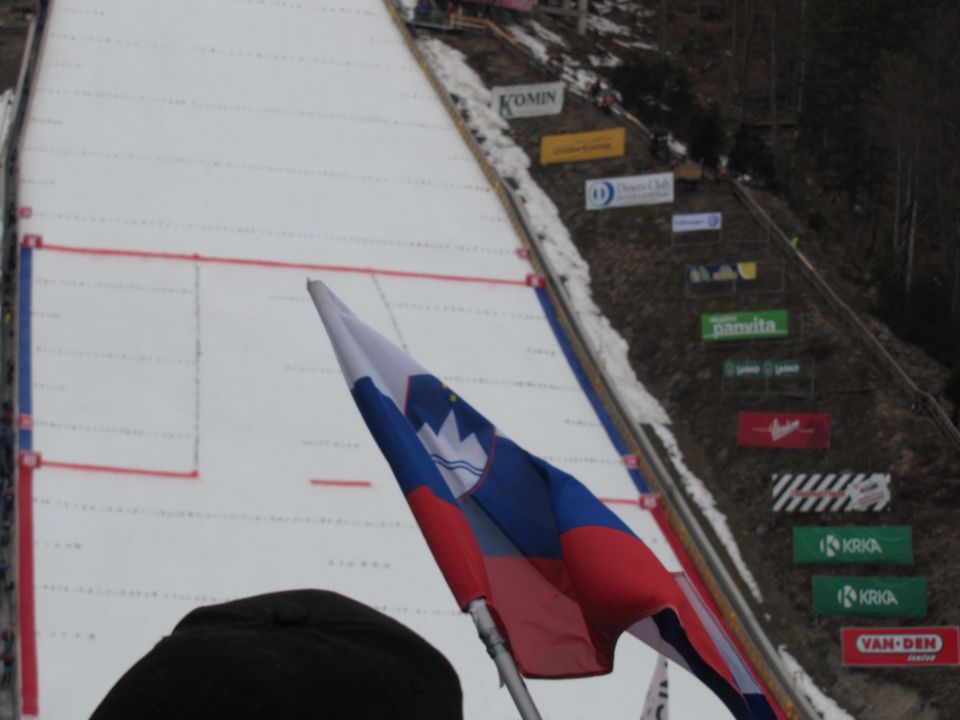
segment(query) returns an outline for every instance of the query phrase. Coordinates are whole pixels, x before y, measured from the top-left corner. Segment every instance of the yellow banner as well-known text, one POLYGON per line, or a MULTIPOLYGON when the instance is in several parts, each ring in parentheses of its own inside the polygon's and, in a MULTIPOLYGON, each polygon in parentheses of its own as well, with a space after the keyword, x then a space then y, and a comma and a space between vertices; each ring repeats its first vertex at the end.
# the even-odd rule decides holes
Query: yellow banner
POLYGON ((593 159, 623 156, 625 151, 625 132, 623 128, 571 134, 542 136, 540 164, 548 164, 589 160, 593 159))

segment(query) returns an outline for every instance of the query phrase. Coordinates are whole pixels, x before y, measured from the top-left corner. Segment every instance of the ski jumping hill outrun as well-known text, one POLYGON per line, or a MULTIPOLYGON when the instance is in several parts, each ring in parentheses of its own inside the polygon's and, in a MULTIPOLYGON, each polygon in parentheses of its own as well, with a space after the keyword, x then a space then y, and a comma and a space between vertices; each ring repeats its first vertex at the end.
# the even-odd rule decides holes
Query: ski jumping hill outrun
MULTIPOLYGON (((23 712, 49 720, 86 717, 123 671, 196 606, 279 589, 317 587, 338 591, 390 613, 440 648, 459 671, 469 718, 513 718, 516 713, 468 617, 459 612, 381 455, 361 422, 305 288, 307 278, 321 278, 366 322, 412 354, 528 449, 575 474, 600 497, 630 501, 639 491, 569 364, 537 291, 526 282, 531 269, 500 201, 381 1, 193 0, 59 0, 51 5, 20 150, 21 323, 18 367, 22 449, 39 453, 40 465, 32 473, 32 525, 20 537, 20 566, 33 571, 34 583, 21 591, 23 712)), ((623 641, 614 674, 598 679, 530 683, 545 718, 636 718, 657 655, 634 641, 623 641)), ((679 668, 671 677, 672 718, 724 718, 728 711, 698 682, 679 668)), ((623 502, 610 505, 675 572, 681 565, 647 510, 623 502)))

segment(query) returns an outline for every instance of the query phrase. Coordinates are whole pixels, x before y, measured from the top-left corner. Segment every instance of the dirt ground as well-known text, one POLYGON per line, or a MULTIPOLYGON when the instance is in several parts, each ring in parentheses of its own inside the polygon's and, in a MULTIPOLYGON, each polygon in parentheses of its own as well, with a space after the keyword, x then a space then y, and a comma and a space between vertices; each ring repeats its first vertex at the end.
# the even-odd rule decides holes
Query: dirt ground
MULTIPOLYGON (((632 363, 640 379, 666 407, 688 464, 706 483, 729 520, 744 557, 762 588, 764 602, 753 606, 775 645, 783 644, 829 695, 857 717, 881 720, 955 718, 960 695, 955 669, 868 670, 841 667, 840 627, 909 624, 887 619, 817 617, 812 612, 811 575, 918 576, 929 580, 929 605, 925 625, 957 624, 960 619, 960 564, 952 561, 960 550, 955 521, 960 500, 960 455, 939 434, 933 422, 910 411, 910 403, 801 277, 792 274, 779 250, 763 242, 763 235, 725 185, 709 182, 698 188, 678 188, 675 206, 584 211, 584 180, 654 171, 644 136, 628 125, 627 154, 623 158, 545 166, 537 164, 541 135, 616 127, 622 123, 569 93, 561 116, 512 120, 513 137, 532 159, 532 175, 555 202, 582 255, 590 263, 595 301, 630 345, 632 363), (891 511, 880 514, 775 515, 771 509, 770 476, 778 472, 892 472, 894 491, 891 511), (913 526, 915 563, 911 566, 858 566, 794 567, 792 559, 793 525, 900 524, 913 526), (786 451, 737 447, 736 413, 745 410, 828 412, 833 418, 831 449, 786 451), (721 395, 722 365, 727 358, 796 358, 816 364, 814 397, 785 394, 767 398, 721 395), (781 308, 802 321, 802 333, 783 344, 708 348, 700 341, 699 316, 703 313, 781 308), (708 298, 688 297, 683 272, 688 264, 756 260, 772 271, 784 267, 783 291, 708 298), (724 244, 672 247, 669 229, 670 212, 723 211, 724 244)), ((493 34, 466 33, 437 36, 462 51, 488 86, 553 80, 547 69, 493 34)), ((565 24, 543 18, 542 23, 573 41, 575 54, 597 49, 573 35, 565 24)), ((919 357, 914 349, 900 348, 902 354, 919 357)))

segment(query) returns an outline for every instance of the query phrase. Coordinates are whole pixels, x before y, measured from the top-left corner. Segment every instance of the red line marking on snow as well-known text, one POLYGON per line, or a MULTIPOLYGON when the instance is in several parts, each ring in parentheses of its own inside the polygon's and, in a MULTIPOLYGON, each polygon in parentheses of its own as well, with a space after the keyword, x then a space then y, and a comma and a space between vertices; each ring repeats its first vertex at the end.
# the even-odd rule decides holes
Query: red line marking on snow
POLYGON ((36 457, 31 453, 32 459, 25 458, 25 453, 20 456, 18 479, 17 505, 18 545, 18 583, 20 666, 22 715, 35 717, 38 713, 38 687, 34 574, 33 506, 32 498, 33 474, 36 457))
POLYGON ((43 458, 42 467, 56 468, 84 472, 96 472, 112 474, 145 476, 150 477, 180 479, 199 479, 199 474, 197 470, 185 472, 157 470, 123 467, 85 464, 53 461, 43 458))
POLYGON ((521 286, 529 286, 529 279, 519 280, 435 273, 391 270, 380 268, 332 265, 212 256, 196 254, 75 247, 49 244, 43 244, 41 249, 48 251, 96 256, 117 257, 230 265, 278 269, 290 269, 386 276, 393 277, 469 283, 521 286))
POLYGON ((32 217, 32 207, 25 206, 20 208, 18 213, 19 217, 24 218, 28 218, 32 217))
POLYGON ((599 497, 598 499, 602 502, 606 504, 622 504, 638 506, 640 505, 640 498, 627 499, 629 498, 615 498, 599 497))
POLYGON ((43 239, 42 235, 34 234, 26 234, 23 236, 22 243, 23 247, 30 248, 41 248, 43 245, 43 239))
POLYGON ((367 488, 372 487, 372 483, 368 481, 354 480, 341 480, 319 479, 311 479, 310 484, 314 486, 327 486, 340 487, 363 488, 367 488))

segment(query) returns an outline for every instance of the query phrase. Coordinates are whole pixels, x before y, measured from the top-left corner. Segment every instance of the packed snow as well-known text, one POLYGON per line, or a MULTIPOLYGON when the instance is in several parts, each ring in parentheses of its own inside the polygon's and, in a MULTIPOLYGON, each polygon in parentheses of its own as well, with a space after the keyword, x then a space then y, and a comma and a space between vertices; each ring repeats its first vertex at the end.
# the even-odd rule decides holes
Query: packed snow
MULTIPOLYGON (((196 605, 286 588, 319 587, 340 591, 395 616, 442 649, 459 672, 468 718, 514 718, 515 711, 468 617, 459 612, 388 469, 355 408, 303 285, 308 276, 323 278, 356 313, 452 385, 516 441, 576 475, 601 497, 637 498, 636 489, 571 371, 531 289, 521 283, 532 267, 517 255, 518 240, 502 207, 380 0, 319 4, 292 3, 98 0, 96 14, 66 0, 53 3, 20 154, 19 203, 33 210, 18 229, 43 236, 44 248, 34 251, 31 361, 34 446, 48 464, 34 474, 35 582, 41 719, 87 717, 116 679, 196 605), (359 480, 368 486, 329 486, 317 481, 359 480), (459 282, 452 275, 520 283, 459 282)), ((630 639, 618 649, 616 673, 597 679, 529 683, 545 718, 631 718, 637 715, 657 655, 630 639)), ((544 193, 527 183, 521 188, 611 373, 621 379, 638 419, 665 424, 662 408, 632 379, 624 344, 589 300, 589 274, 544 193)), ((704 686, 678 668, 672 677, 674 718, 726 717, 728 712, 704 686)), ((611 506, 674 572, 680 565, 651 517, 636 505, 611 506)), ((528 159, 498 134, 496 160, 517 176, 528 159)))
POLYGON ((822 720, 855 720, 853 716, 846 712, 833 700, 829 697, 818 687, 792 655, 788 653, 784 645, 778 646, 778 652, 790 676, 794 678, 794 687, 806 696, 822 720))

